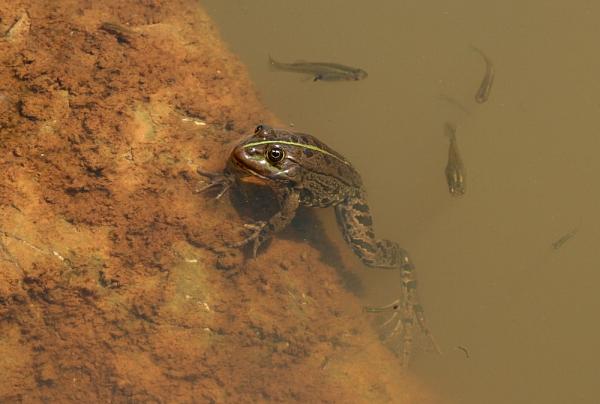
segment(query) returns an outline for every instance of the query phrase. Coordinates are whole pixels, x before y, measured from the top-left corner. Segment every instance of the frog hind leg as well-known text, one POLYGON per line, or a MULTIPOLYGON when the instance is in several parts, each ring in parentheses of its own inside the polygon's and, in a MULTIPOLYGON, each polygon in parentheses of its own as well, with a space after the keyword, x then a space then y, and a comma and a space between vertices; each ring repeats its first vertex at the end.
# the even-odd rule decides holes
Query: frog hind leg
POLYGON ((415 268, 406 251, 393 241, 384 239, 376 239, 372 227, 373 223, 369 208, 363 196, 359 195, 347 198, 347 200, 335 207, 337 221, 346 241, 365 265, 375 268, 390 269, 396 269, 400 271, 401 283, 401 297, 388 305, 380 307, 368 307, 364 309, 368 312, 392 312, 394 317, 398 318, 391 332, 389 337, 400 334, 402 338, 401 359, 404 366, 408 365, 412 348, 412 339, 415 323, 419 326, 422 332, 429 338, 433 345, 437 347, 426 324, 422 307, 418 300, 416 287, 415 268))

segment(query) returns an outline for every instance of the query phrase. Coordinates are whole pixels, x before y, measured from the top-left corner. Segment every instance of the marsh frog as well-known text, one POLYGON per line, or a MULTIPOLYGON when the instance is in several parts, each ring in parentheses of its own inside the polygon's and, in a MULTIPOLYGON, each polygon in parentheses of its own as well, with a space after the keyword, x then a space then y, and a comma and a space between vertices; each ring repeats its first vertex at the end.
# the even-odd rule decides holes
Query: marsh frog
POLYGON ((235 183, 250 183, 270 187, 280 201, 280 210, 267 221, 246 225, 250 235, 232 246, 238 247, 252 243, 254 257, 260 245, 290 223, 300 205, 311 207, 334 207, 338 224, 346 241, 363 263, 369 267, 399 270, 401 293, 400 297, 388 305, 381 307, 366 307, 367 312, 393 312, 391 318, 386 322, 391 328, 388 338, 399 335, 401 347, 398 351, 405 366, 408 362, 412 348, 413 329, 416 322, 424 334, 431 338, 422 309, 417 298, 414 267, 406 251, 393 241, 375 238, 373 223, 361 178, 353 166, 341 155, 311 135, 259 125, 251 136, 240 142, 231 152, 224 173, 212 173, 199 169, 199 173, 210 178, 211 182, 204 189, 220 187, 219 198, 235 183))

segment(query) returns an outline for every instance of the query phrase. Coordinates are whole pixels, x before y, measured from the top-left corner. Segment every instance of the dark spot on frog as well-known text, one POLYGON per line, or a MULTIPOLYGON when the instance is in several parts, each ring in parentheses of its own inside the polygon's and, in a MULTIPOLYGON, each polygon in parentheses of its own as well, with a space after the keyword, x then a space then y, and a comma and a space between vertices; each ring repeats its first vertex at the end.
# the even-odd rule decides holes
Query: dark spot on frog
POLYGON ((352 207, 353 209, 361 212, 365 212, 365 213, 369 212, 369 208, 367 205, 363 204, 354 204, 352 207))
POLYGON ((308 189, 302 189, 300 192, 300 199, 303 201, 312 201, 314 198, 314 194, 308 189))
POLYGON ((356 217, 357 221, 363 225, 368 226, 372 226, 373 223, 372 218, 370 215, 362 215, 356 217))
POLYGON ((305 156, 307 157, 311 157, 315 154, 314 153, 312 150, 305 148, 303 150, 305 156))
POLYGON ((351 240, 353 248, 355 248, 358 246, 364 250, 374 253, 376 250, 373 245, 364 241, 360 239, 355 238, 351 238, 351 240))
POLYGON ((306 136, 300 135, 299 136, 299 143, 301 143, 307 145, 312 145, 311 141, 306 136))

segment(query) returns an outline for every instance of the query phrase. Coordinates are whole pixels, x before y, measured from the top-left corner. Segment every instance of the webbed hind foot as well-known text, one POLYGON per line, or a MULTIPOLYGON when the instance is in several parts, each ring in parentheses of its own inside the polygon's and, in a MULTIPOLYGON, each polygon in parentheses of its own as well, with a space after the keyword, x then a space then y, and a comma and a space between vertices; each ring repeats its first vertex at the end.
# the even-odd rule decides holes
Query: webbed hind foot
POLYGON ((421 333, 427 338, 432 349, 439 354, 441 352, 430 331, 426 323, 422 307, 418 304, 410 304, 407 299, 400 298, 385 306, 375 307, 369 306, 365 307, 365 311, 371 313, 381 313, 392 312, 391 316, 381 324, 382 328, 388 330, 384 333, 383 340, 384 342, 391 345, 393 350, 400 356, 402 365, 405 368, 409 365, 412 351, 414 334, 415 323, 419 326, 421 333))

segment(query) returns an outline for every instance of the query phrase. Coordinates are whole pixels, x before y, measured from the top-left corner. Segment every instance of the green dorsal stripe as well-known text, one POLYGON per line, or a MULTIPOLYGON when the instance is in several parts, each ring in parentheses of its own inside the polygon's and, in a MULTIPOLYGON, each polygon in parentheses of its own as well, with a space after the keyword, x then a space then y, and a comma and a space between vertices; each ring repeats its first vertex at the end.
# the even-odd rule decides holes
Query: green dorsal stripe
POLYGON ((283 144, 295 146, 312 150, 328 155, 344 163, 345 164, 349 165, 351 164, 338 156, 332 153, 313 145, 306 144, 288 141, 278 140, 265 140, 267 141, 262 141, 250 143, 245 145, 244 148, 252 147, 267 144, 283 144))

